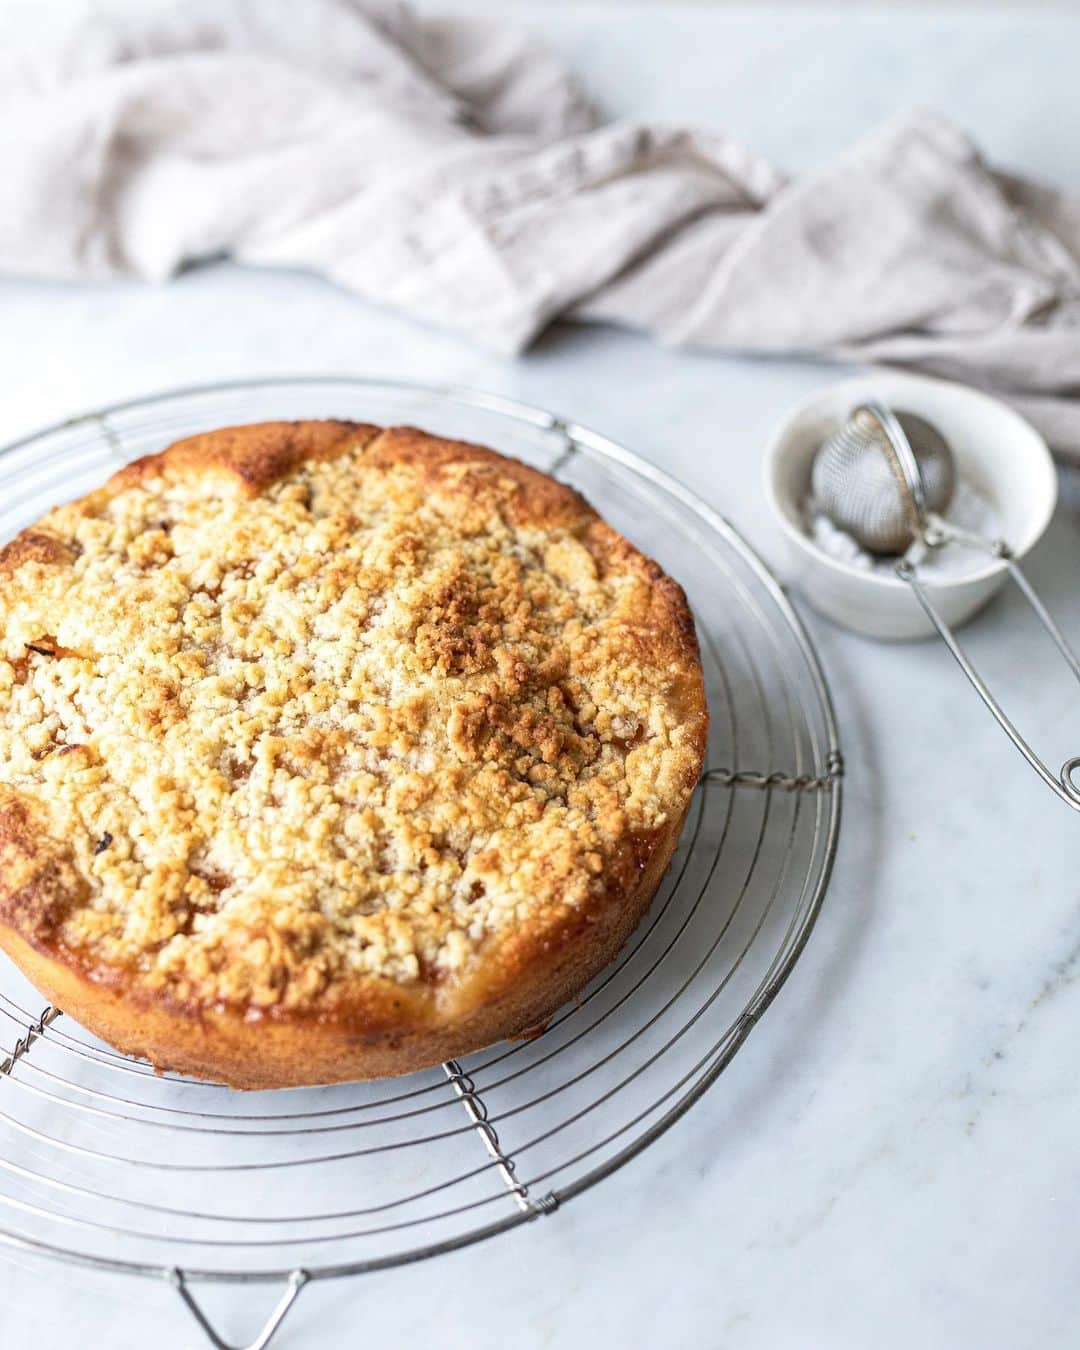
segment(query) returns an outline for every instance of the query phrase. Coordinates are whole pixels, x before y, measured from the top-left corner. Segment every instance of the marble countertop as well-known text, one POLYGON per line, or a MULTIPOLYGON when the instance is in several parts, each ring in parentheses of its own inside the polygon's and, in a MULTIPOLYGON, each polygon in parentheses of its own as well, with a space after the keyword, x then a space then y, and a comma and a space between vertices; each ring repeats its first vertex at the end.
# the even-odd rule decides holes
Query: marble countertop
MULTIPOLYGON (((1026 770, 937 645, 874 646, 809 615, 838 708, 849 774, 840 856, 819 926, 792 977, 754 1035, 704 1101, 633 1164, 560 1212, 497 1241, 417 1266, 311 1289, 296 1307, 280 1346, 592 1347, 600 1344, 770 1350, 794 1345, 845 1350, 957 1345, 993 1350, 1074 1346, 1080 1317, 1076 1037, 1080 1016, 1079 820, 1026 770)), ((666 352, 631 334, 560 326, 520 362, 503 362, 370 307, 306 275, 245 271, 222 264, 193 270, 168 287, 0 284, 0 441, 61 416, 172 385, 251 374, 364 372, 458 381, 551 407, 613 435, 672 472, 727 514, 774 563, 781 553, 759 487, 761 450, 771 428, 793 402, 844 372, 823 364, 745 361, 666 352)), ((859 13, 847 8, 570 7, 542 2, 534 14, 611 111, 722 125, 793 170, 816 163, 901 107, 922 102, 958 119, 994 160, 1080 189, 1076 20, 1000 11, 859 13)), ((0 1339, 14 1350, 79 1343, 125 1350, 190 1350, 198 1334, 167 1287, 0 1258, 0 1339)), ((1053 763, 1080 751, 1080 698, 1047 644, 1034 640, 1016 598, 1000 598, 969 632, 970 647, 998 691, 1053 763)), ((1079 634, 1080 487, 1067 476, 1059 513, 1030 571, 1071 634, 1079 634)), ((224 1289, 206 1299, 236 1341, 260 1322, 268 1294, 224 1289)))

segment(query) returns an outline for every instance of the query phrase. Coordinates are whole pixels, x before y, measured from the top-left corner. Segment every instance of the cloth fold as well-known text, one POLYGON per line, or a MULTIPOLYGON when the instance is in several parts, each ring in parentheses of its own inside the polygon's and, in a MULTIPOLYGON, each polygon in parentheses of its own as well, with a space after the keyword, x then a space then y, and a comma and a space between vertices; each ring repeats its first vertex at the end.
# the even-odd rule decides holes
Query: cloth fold
POLYGON ((571 73, 524 34, 498 20, 417 14, 404 5, 361 0, 64 0, 64 4, 0 2, 0 270, 23 276, 163 279, 191 261, 225 253, 245 262, 310 268, 361 294, 507 355, 519 352, 556 316, 628 325, 674 345, 759 354, 811 353, 907 367, 973 383, 1014 402, 1066 454, 1080 460, 1080 200, 990 169, 960 130, 930 112, 908 111, 796 183, 751 150, 717 132, 625 122, 601 124, 571 73))

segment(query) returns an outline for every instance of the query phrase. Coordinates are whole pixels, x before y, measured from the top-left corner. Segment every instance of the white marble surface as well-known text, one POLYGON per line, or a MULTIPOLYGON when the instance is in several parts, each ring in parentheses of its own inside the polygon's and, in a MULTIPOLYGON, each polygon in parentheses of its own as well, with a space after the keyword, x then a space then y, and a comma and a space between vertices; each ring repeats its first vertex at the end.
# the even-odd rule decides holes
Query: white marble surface
MULTIPOLYGON (((280 1346, 623 1347, 681 1346, 750 1350, 972 1346, 984 1350, 1075 1346, 1080 1319, 1076 1035, 1080 1011, 1080 907, 1076 880, 1080 822, 1027 772, 935 645, 873 646, 812 620, 837 701, 851 775, 838 869, 815 937, 780 998, 710 1096, 637 1162, 561 1212, 499 1241, 413 1268, 312 1289, 299 1302, 280 1346)), ((164 288, 0 284, 0 439, 113 399, 186 382, 252 373, 359 371, 453 379, 543 403, 612 433, 674 472, 732 517, 770 558, 779 554, 758 485, 761 445, 785 407, 838 372, 815 364, 755 363, 669 353, 612 331, 557 330, 520 363, 502 363, 368 307, 313 279, 212 266, 164 288)), ((817 161, 902 105, 924 102, 960 119, 996 159, 1080 188, 1077 22, 1018 13, 860 15, 844 9, 568 8, 543 2, 538 12, 550 39, 570 55, 611 110, 722 124, 794 169, 817 161)), ((81 1345, 189 1350, 199 1337, 167 1288, 0 1258, 0 1343, 15 1350, 81 1345)), ((1045 647, 1028 641, 1018 605, 999 601, 969 634, 972 647, 1004 698, 1023 706, 1026 729, 1055 760, 1080 751, 1080 699, 1045 647)), ((1057 520, 1030 569, 1074 635, 1080 632, 1075 570, 1080 556, 1080 493, 1068 482, 1057 520)), ((237 1341, 259 1321, 267 1295, 226 1291, 207 1299, 237 1341)))

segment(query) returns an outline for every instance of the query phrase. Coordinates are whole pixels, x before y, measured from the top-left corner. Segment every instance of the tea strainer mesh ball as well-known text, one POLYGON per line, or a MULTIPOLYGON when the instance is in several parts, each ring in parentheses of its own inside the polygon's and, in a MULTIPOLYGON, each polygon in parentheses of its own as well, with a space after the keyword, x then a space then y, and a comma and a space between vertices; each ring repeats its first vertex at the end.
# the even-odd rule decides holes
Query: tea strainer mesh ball
MULTIPOLYGON (((833 523, 852 536, 861 547, 875 554, 902 554, 919 532, 920 521, 909 485, 879 417, 868 407, 860 407, 820 448, 813 462, 811 484, 815 504, 833 523)), ((954 459, 947 443, 930 423, 910 412, 894 413, 915 457, 924 496, 922 512, 943 513, 949 506, 955 486, 954 459)))

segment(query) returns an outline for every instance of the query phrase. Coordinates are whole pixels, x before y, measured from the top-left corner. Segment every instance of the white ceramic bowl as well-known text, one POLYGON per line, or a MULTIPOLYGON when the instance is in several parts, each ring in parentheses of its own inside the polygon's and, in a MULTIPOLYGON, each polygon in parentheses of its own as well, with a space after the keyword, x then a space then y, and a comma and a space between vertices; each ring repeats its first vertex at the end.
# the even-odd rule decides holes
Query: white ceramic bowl
MULTIPOLYGON (((786 540, 791 574, 815 608, 838 623, 872 638, 909 639, 931 636, 935 629, 907 584, 895 576, 865 571, 825 554, 804 532, 799 509, 807 494, 813 458, 820 444, 845 421, 855 405, 872 397, 894 408, 922 415, 940 430, 953 450, 959 474, 991 501, 1000 523, 999 533, 1019 559, 1031 550, 1049 525, 1057 500, 1057 473, 1044 440, 1020 415, 997 400, 961 385, 905 374, 880 373, 843 381, 802 402, 778 429, 766 449, 765 493, 786 540)), ((926 581, 926 589, 947 623, 957 627, 972 617, 1002 585, 1008 575, 1004 563, 990 559, 968 573, 926 581)))

